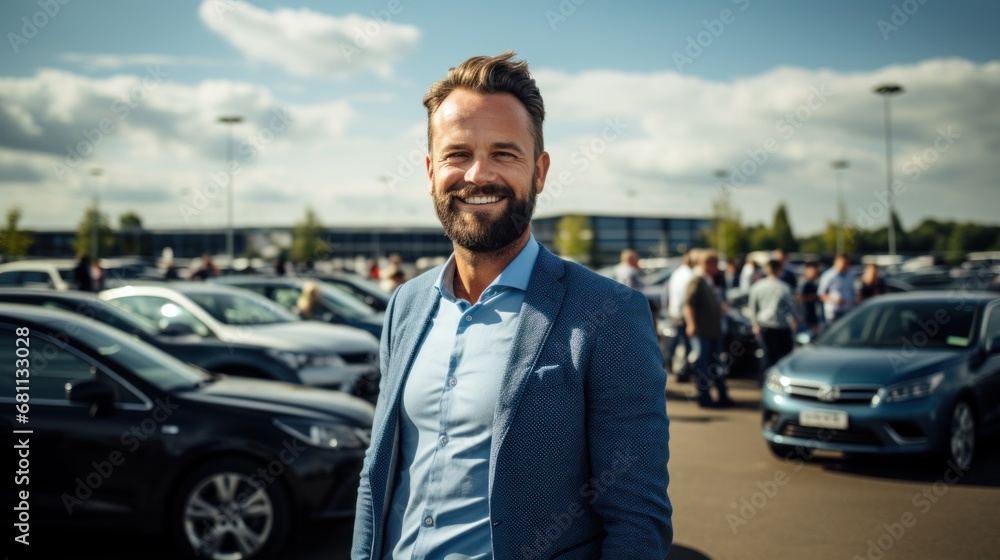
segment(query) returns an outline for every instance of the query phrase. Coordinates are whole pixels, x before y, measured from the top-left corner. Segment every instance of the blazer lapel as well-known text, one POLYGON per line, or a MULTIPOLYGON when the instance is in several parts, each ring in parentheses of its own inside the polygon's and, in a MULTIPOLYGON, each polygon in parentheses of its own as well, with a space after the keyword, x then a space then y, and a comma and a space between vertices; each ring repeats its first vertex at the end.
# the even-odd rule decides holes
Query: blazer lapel
POLYGON ((566 288, 559 280, 564 274, 564 262, 540 244, 540 249, 520 313, 519 322, 505 370, 498 397, 493 422, 494 431, 491 446, 489 474, 489 488, 492 493, 497 456, 515 413, 527 379, 535 364, 548 336, 551 326, 561 307, 566 288))

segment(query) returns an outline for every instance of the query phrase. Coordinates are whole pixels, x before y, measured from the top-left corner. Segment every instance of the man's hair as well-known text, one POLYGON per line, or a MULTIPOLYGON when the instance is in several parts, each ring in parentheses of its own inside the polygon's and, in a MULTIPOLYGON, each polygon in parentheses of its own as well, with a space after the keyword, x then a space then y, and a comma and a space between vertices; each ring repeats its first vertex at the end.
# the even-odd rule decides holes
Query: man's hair
POLYGON ((835 260, 842 259, 848 262, 850 262, 849 255, 846 253, 839 253, 835 255, 835 260))
POLYGON ((696 265, 702 266, 711 261, 718 262, 719 259, 718 254, 714 249, 703 249, 698 251, 696 255, 696 265))
POLYGON ((804 268, 806 269, 810 269, 810 268, 819 270, 818 269, 819 267, 819 263, 814 261, 810 261, 805 263, 804 268))
POLYGON ((782 268, 782 263, 777 259, 771 259, 766 262, 765 267, 765 271, 767 275, 772 276, 777 276, 781 272, 782 268))
POLYGON ((628 248, 621 250, 620 257, 620 262, 626 263, 632 256, 638 257, 638 253, 635 250, 628 248))
POLYGON ((545 114, 543 101, 539 90, 529 71, 527 62, 522 60, 514 60, 516 53, 509 51, 493 57, 481 56, 469 58, 456 67, 450 68, 447 77, 434 83, 424 97, 422 101, 428 112, 428 151, 432 148, 432 128, 431 119, 442 102, 456 89, 467 89, 480 94, 493 94, 508 93, 518 99, 528 112, 534 140, 534 159, 538 158, 544 149, 542 128, 545 114))

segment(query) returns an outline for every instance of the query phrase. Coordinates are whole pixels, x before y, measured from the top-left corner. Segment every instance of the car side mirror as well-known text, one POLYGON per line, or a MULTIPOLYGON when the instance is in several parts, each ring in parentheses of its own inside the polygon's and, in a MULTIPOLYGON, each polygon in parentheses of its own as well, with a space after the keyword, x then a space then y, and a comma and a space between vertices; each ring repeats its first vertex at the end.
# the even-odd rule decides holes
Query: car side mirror
POLYGON ((170 336, 183 336, 195 334, 195 329, 191 324, 183 321, 174 321, 163 319, 160 323, 160 332, 165 335, 170 336))
POLYGON ((107 410, 114 404, 117 399, 116 390, 111 384, 103 380, 97 379, 88 379, 75 382, 70 385, 67 391, 69 401, 77 403, 87 404, 91 405, 90 415, 95 417, 107 410))

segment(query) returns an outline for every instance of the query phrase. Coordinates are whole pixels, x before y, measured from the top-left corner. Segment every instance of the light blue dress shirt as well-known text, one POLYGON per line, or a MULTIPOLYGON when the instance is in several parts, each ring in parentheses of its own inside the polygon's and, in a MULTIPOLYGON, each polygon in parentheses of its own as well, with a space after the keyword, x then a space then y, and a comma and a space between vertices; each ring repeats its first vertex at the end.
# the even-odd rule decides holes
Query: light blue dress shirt
POLYGON ((520 311, 539 250, 533 234, 524 248, 482 294, 475 306, 454 296, 453 282, 455 274, 454 253, 448 260, 432 289, 441 293, 437 309, 422 341, 404 388, 400 414, 400 437, 398 469, 385 535, 385 559, 416 560, 484 560, 492 558, 488 479, 494 412, 501 381, 518 325, 520 311))

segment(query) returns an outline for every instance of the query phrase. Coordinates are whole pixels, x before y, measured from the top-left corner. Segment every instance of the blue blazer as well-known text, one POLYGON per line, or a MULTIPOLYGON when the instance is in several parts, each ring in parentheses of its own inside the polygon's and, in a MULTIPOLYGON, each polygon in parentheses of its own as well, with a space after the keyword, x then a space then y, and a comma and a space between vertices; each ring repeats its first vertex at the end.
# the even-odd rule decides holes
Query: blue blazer
MULTIPOLYGON (((672 508, 667 495, 668 423, 664 390, 666 378, 647 300, 641 293, 556 256, 541 246, 525 297, 494 414, 489 476, 493 558, 498 559, 634 559, 665 560, 672 541, 672 508)), ((398 455, 399 409, 404 385, 421 340, 435 312, 440 296, 432 287, 441 269, 436 268, 400 286, 388 305, 381 345, 381 393, 376 408, 371 444, 363 463, 351 559, 380 559, 398 455)))

